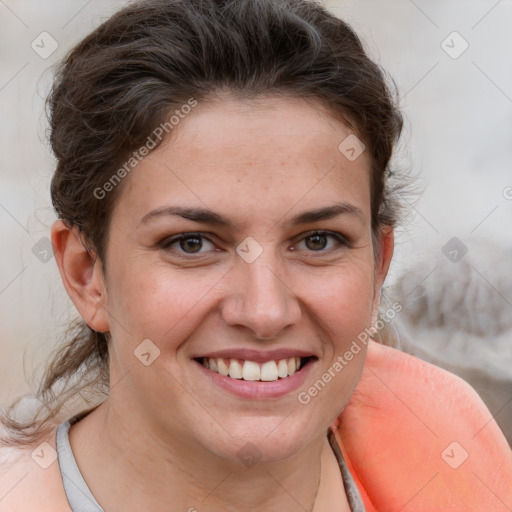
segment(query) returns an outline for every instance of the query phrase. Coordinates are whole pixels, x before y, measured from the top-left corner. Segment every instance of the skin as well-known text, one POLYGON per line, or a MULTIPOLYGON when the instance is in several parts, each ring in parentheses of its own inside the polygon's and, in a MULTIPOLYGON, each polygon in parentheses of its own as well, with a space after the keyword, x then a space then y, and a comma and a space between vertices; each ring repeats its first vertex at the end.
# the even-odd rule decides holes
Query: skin
POLYGON ((170 139, 143 160, 126 179, 112 216, 104 274, 100 260, 85 251, 77 230, 57 221, 52 230, 56 259, 67 291, 83 318, 93 329, 111 334, 110 357, 112 389, 108 400, 70 429, 70 441, 81 472, 98 502, 108 511, 163 510, 233 511, 264 510, 311 511, 321 475, 314 511, 348 510, 339 469, 326 439, 326 430, 347 404, 361 376, 366 354, 364 349, 307 405, 300 404, 296 396, 317 381, 348 349, 353 340, 375 320, 381 287, 393 252, 393 233, 383 229, 376 254, 370 224, 370 161, 367 152, 350 162, 337 148, 352 131, 317 104, 299 99, 269 97, 248 102, 226 96, 199 105, 177 126, 170 139), (235 347, 260 350, 293 348, 311 351, 318 357, 301 388, 277 399, 240 399, 209 383, 192 357, 215 350, 235 347), (141 221, 152 210, 173 205, 208 208, 232 220, 236 227, 212 226, 168 214, 141 221), (360 212, 294 226, 288 222, 295 214, 347 202, 360 212), (160 355, 147 367, 134 356, 134 349, 147 338, 160 349, 160 355), (192 253, 187 243, 162 244, 172 236, 189 232, 205 233, 199 253, 192 253), (246 263, 235 250, 250 235, 264 251, 253 263, 246 263), (242 464, 238 453, 248 442, 256 446, 261 460, 249 468, 242 464), (347 237, 349 246, 330 236, 311 239, 311 230, 327 230, 347 237))

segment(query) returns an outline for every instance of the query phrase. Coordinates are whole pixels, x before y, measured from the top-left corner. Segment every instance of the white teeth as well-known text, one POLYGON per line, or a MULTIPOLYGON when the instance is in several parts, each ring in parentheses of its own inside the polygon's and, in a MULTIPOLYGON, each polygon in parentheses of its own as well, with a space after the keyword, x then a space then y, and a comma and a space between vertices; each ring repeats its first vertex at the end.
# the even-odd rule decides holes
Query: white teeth
POLYGON ((243 377, 241 364, 235 359, 231 359, 229 369, 229 376, 232 378, 238 379, 242 379, 243 377))
POLYGON ((283 359, 276 361, 272 360, 261 364, 256 362, 247 360, 243 361, 235 359, 211 358, 202 358, 203 366, 224 376, 228 376, 235 379, 242 379, 248 381, 261 381, 270 382, 285 378, 294 374, 301 368, 301 357, 293 357, 291 358, 283 359))
POLYGON ((245 361, 243 365, 243 369, 242 374, 243 379, 249 381, 255 381, 260 380, 260 369, 259 364, 251 361, 245 361))
POLYGON ((219 373, 224 376, 228 376, 229 374, 229 368, 228 366, 222 358, 218 358, 216 359, 218 368, 218 373, 219 373))
POLYGON ((262 365, 261 370, 261 381, 274 381, 278 380, 278 369, 275 361, 268 361, 262 365))
POLYGON ((287 361, 288 360, 284 359, 279 360, 277 367, 278 369, 278 377, 279 377, 283 378, 288 376, 288 368, 287 361))

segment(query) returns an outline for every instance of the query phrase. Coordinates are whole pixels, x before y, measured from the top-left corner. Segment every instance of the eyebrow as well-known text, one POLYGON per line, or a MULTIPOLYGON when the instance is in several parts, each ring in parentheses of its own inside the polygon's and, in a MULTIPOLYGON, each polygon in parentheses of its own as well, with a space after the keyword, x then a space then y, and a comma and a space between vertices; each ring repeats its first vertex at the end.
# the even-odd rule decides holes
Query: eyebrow
MULTIPOLYGON (((179 216, 185 219, 200 223, 216 226, 233 228, 235 225, 231 220, 211 210, 204 208, 173 206, 164 206, 151 211, 141 219, 140 224, 144 224, 155 218, 170 216, 179 216)), ((293 226, 331 219, 343 215, 352 215, 364 222, 367 219, 361 209, 349 203, 339 203, 333 205, 299 213, 292 217, 288 222, 289 225, 293 226)))

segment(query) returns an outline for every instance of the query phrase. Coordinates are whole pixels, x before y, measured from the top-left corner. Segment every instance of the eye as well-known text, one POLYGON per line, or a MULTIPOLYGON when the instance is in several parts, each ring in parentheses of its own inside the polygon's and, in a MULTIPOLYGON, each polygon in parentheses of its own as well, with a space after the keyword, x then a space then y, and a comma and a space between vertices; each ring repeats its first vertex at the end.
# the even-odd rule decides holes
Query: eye
MULTIPOLYGON (((214 244, 206 237, 201 233, 195 233, 183 233, 165 239, 161 242, 160 246, 163 250, 175 252, 179 255, 203 254, 216 249, 214 244)), ((344 236, 339 233, 323 231, 315 231, 309 233, 301 239, 297 245, 304 243, 308 252, 327 252, 343 246, 350 247, 350 243, 344 236)), ((299 246, 299 250, 303 250, 299 246)))
POLYGON ((200 233, 184 233, 165 239, 161 244, 161 248, 165 250, 170 250, 187 254, 197 254, 205 252, 208 252, 208 243, 212 248, 216 248, 210 240, 200 233), (207 251, 202 251, 206 243, 207 251), (176 245, 176 249, 172 247, 176 245))
POLYGON ((331 249, 341 246, 349 246, 347 239, 339 233, 335 233, 324 231, 314 231, 301 239, 300 243, 304 242, 308 250, 315 252, 326 252, 331 249), (328 243, 330 239, 332 243, 328 243))

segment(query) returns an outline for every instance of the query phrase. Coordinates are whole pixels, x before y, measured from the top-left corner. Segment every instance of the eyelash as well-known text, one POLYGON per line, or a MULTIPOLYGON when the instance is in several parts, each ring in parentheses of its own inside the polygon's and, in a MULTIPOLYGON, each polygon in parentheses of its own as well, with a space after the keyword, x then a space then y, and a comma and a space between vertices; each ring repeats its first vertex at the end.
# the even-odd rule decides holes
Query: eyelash
MULTIPOLYGON (((198 232, 187 232, 165 239, 160 243, 160 247, 165 250, 167 250, 173 245, 179 242, 193 238, 206 240, 210 243, 214 244, 204 233, 198 232)), ((300 242, 315 236, 325 236, 333 238, 337 241, 340 246, 351 248, 351 244, 348 239, 339 233, 327 231, 316 230, 307 233, 298 241, 300 242)), ((323 249, 316 251, 312 250, 308 252, 324 254, 334 249, 335 248, 323 249)), ((205 254, 201 252, 197 253, 191 253, 182 252, 178 253, 184 257, 205 254)))

